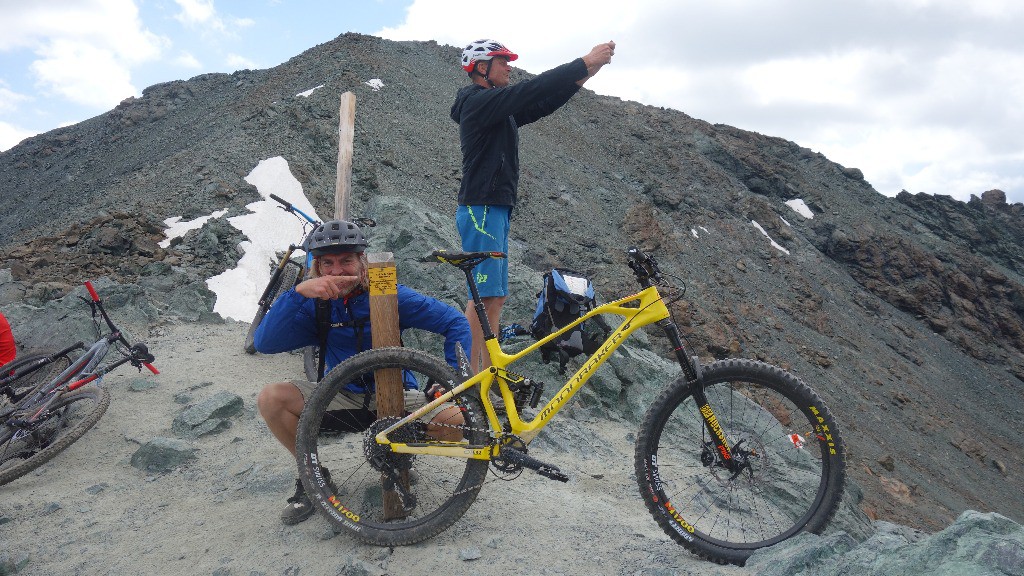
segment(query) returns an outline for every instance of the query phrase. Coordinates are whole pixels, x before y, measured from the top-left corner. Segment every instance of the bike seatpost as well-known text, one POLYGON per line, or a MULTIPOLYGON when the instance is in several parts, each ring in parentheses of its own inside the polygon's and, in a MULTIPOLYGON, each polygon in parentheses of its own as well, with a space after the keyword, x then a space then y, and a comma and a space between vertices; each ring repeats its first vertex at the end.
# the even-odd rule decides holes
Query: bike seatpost
POLYGON ((477 286, 472 274, 472 267, 462 267, 467 279, 478 320, 481 326, 482 332, 485 340, 494 339, 495 335, 490 327, 485 307, 479 294, 477 286))

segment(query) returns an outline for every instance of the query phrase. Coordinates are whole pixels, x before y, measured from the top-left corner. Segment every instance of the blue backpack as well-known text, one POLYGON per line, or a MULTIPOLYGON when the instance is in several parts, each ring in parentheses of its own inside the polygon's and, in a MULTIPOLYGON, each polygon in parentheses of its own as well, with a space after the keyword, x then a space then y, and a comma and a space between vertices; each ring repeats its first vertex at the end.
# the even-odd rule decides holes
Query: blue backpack
MULTIPOLYGON (((553 269, 544 275, 544 284, 537 296, 537 304, 529 332, 535 339, 540 340, 581 317, 596 306, 594 287, 588 278, 574 271, 563 269, 553 269)), ((543 360, 546 363, 557 357, 559 362, 560 372, 564 374, 566 365, 569 359, 583 353, 590 354, 596 350, 599 342, 596 338, 587 335, 584 329, 585 323, 581 323, 572 330, 546 344, 541 348, 543 360)))

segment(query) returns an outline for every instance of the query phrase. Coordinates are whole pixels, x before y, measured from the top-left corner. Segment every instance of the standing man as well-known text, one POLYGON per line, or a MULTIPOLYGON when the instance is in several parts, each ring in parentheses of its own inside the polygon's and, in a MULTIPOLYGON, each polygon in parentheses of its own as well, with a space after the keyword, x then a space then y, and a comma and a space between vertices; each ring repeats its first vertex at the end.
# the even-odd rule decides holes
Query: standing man
MULTIPOLYGON (((463 49, 461 63, 473 83, 459 90, 451 110, 451 117, 460 127, 460 140, 463 162, 456 220, 464 251, 499 251, 507 254, 511 212, 516 203, 519 174, 518 128, 551 114, 568 101, 590 77, 611 61, 616 45, 611 41, 597 45, 587 55, 547 71, 530 80, 510 86, 510 63, 519 57, 495 40, 477 40, 463 49)), ((475 277, 490 326, 498 331, 501 311, 508 294, 508 259, 489 259, 475 267, 475 277)), ((474 372, 485 369, 490 365, 476 311, 470 299, 465 312, 473 334, 470 364, 474 372)))

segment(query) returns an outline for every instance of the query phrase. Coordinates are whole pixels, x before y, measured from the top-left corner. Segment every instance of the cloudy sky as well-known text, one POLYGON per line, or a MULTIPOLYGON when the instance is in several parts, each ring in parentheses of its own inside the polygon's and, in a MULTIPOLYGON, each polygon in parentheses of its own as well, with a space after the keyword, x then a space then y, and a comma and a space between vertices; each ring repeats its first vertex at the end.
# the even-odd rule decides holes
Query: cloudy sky
POLYGON ((497 38, 521 55, 515 65, 536 73, 586 53, 596 42, 616 40, 616 59, 586 86, 600 93, 679 110, 700 119, 785 138, 822 153, 844 166, 860 168, 877 191, 890 196, 903 190, 951 195, 962 200, 996 187, 1006 192, 1010 202, 1024 202, 1024 4, 1019 0, 775 0, 768 2, 729 0, 523 1, 472 11, 479 3, 450 0, 0 0, 0 151, 27 137, 100 114, 152 84, 208 73, 270 67, 349 30, 397 40, 432 40, 458 46, 482 37, 497 38))

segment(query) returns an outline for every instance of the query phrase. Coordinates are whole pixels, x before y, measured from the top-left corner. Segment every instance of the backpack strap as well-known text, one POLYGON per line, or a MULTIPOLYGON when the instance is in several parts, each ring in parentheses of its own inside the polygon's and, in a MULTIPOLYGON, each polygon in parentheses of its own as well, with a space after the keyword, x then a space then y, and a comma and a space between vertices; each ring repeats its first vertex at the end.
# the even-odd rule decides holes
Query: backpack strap
MULTIPOLYGON (((365 332, 364 328, 370 320, 369 318, 356 318, 346 297, 344 301, 346 310, 350 319, 343 322, 331 322, 331 301, 317 298, 316 303, 316 338, 319 343, 319 360, 316 370, 316 381, 318 382, 324 379, 324 371, 327 365, 327 337, 332 328, 345 328, 350 326, 355 329, 355 344, 356 354, 362 352, 362 336, 365 332)), ((371 398, 370 387, 364 383, 362 397, 362 409, 369 410, 371 398)))
POLYGON ((318 369, 317 382, 320 382, 324 376, 328 332, 331 326, 330 307, 330 301, 322 299, 315 299, 315 317, 319 350, 318 359, 318 369))

